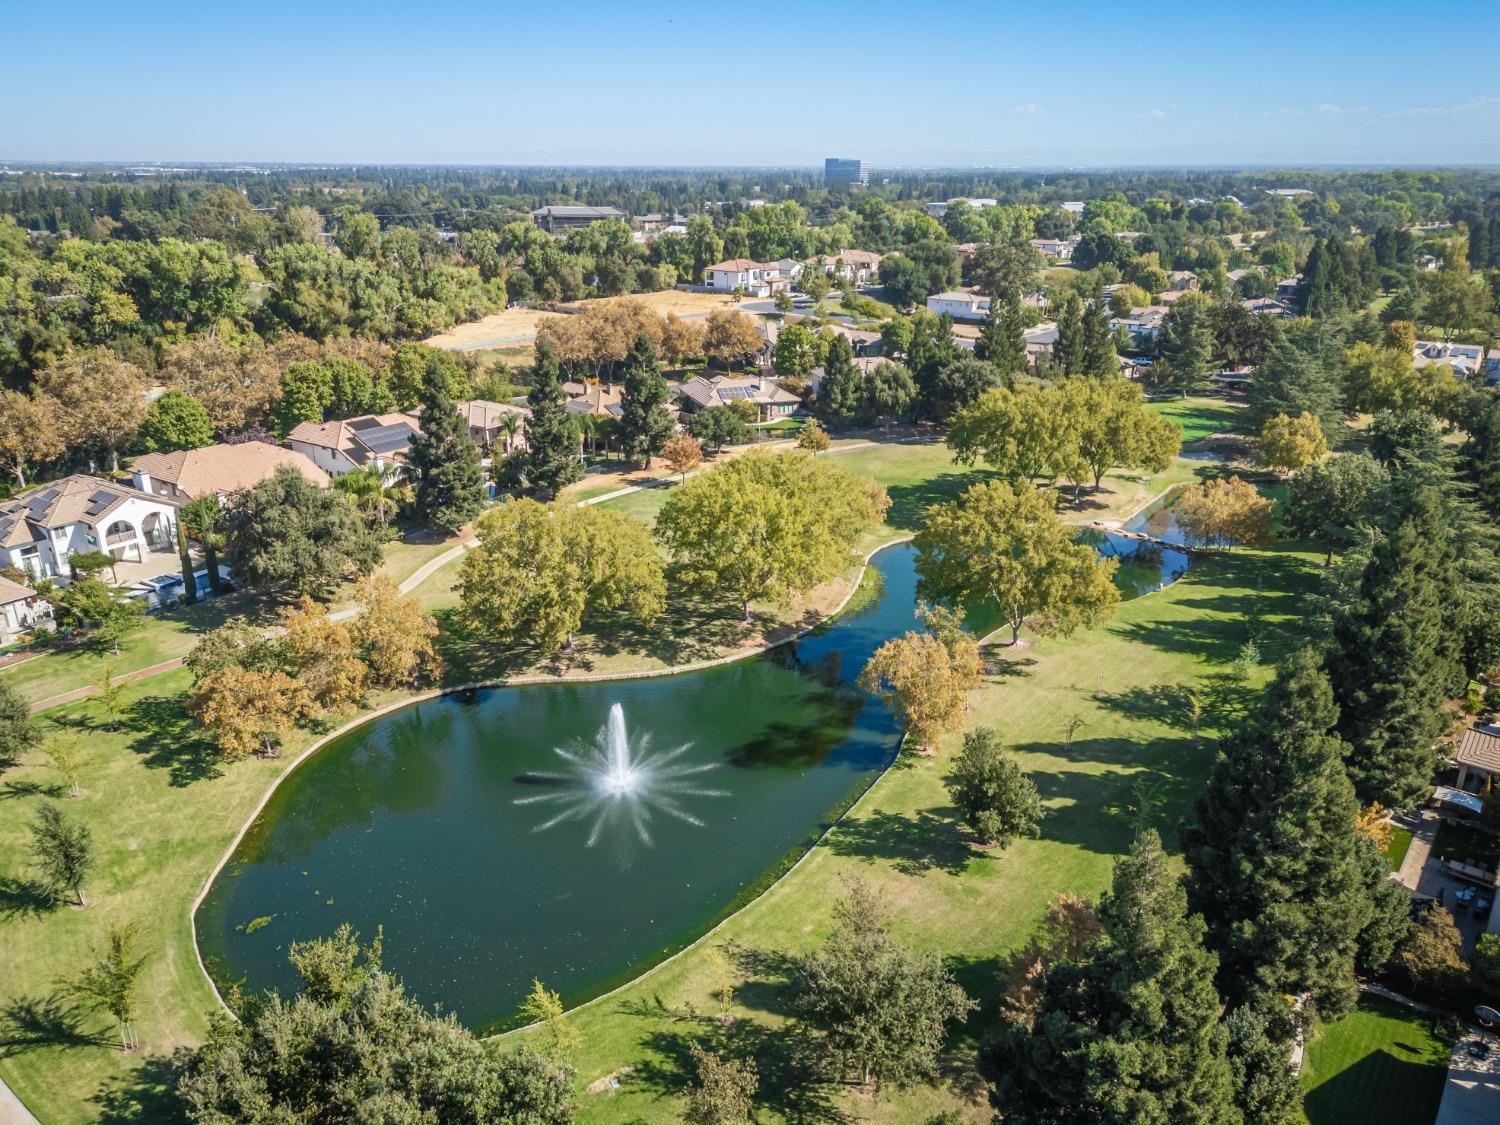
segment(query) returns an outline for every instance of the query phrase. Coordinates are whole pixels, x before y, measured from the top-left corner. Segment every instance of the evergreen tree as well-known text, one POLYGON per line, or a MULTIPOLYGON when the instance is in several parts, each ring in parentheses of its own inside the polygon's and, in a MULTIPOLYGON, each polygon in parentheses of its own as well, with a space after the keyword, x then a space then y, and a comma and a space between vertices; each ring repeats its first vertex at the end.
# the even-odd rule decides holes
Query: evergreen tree
POLYGON ((1271 1033, 1267 1019, 1253 1008, 1243 1006, 1231 1012, 1224 1022, 1228 1035, 1228 1053, 1236 1105, 1246 1125, 1296 1125, 1305 1120, 1302 1111, 1302 1093, 1296 1072, 1291 1064, 1289 1043, 1271 1033))
POLYGON ((1059 1125, 1082 1121, 1110 1123, 1167 1122, 1238 1123, 1226 1050, 1228 1034, 1218 1017, 1219 1002, 1213 983, 1218 959, 1203 946, 1204 921, 1188 913, 1186 897, 1154 830, 1148 829, 1115 869, 1112 892, 1098 908, 1105 935, 1090 948, 1085 964, 1058 963, 1048 970, 1034 1029, 1010 1024, 986 1050, 982 1060, 994 1086, 991 1098, 1009 1125, 1059 1125))
POLYGON ((1019 299, 1012 295, 1002 303, 993 302, 974 350, 975 357, 990 362, 1006 386, 1013 386, 1016 377, 1024 374, 1029 366, 1025 338, 1025 319, 1019 299))
POLYGON ((1461 678, 1454 637, 1444 603, 1456 586, 1453 535, 1434 485, 1412 484, 1407 474, 1399 474, 1393 484, 1383 528, 1365 557, 1352 560, 1363 568, 1348 595, 1334 609, 1329 671, 1340 714, 1339 731, 1349 745, 1346 762, 1362 803, 1377 801, 1391 808, 1406 808, 1424 795, 1436 762, 1435 745, 1447 724, 1440 705, 1461 678))
POLYGON ((1105 301, 1101 295, 1090 301, 1083 314, 1082 331, 1082 374, 1099 377, 1119 375, 1119 362, 1109 324, 1110 315, 1105 301))
POLYGON ((1349 1011, 1356 996, 1354 965, 1358 936, 1369 914, 1356 846, 1357 802, 1342 761, 1343 744, 1333 732, 1338 716, 1326 674, 1313 650, 1301 649, 1284 664, 1268 690, 1259 714, 1226 741, 1213 773, 1181 835, 1189 870, 1187 885, 1189 905, 1207 920, 1209 947, 1219 955, 1219 989, 1230 1004, 1262 1004, 1278 996, 1310 992, 1322 1016, 1333 1019, 1349 1011))
POLYGON ((1213 347, 1213 340, 1208 317, 1208 307, 1202 298, 1189 294, 1178 300, 1164 319, 1160 344, 1161 355, 1166 364, 1168 385, 1182 397, 1207 386, 1213 347))
POLYGON ((1247 394, 1247 432, 1259 433, 1264 424, 1279 413, 1295 418, 1304 411, 1318 418, 1326 435, 1336 435, 1342 430, 1344 419, 1338 375, 1325 364, 1321 357, 1284 338, 1274 344, 1264 363, 1257 368, 1247 394))
POLYGON ((578 456, 578 438, 568 416, 559 362, 551 341, 545 336, 538 337, 528 396, 530 415, 527 425, 527 445, 526 472, 530 486, 548 493, 555 493, 580 478, 582 469, 578 456))
POLYGON ((408 456, 408 473, 414 484, 416 515, 427 527, 453 533, 466 525, 480 513, 485 499, 484 480, 480 454, 470 435, 468 424, 448 395, 445 385, 433 380, 426 386, 421 413, 422 432, 412 439, 408 456))
POLYGON ((8 680, 0 680, 0 771, 17 764, 22 756, 37 746, 41 739, 40 729, 31 715, 29 704, 8 680))
POLYGON ((1084 358, 1084 329, 1082 304, 1076 293, 1070 292, 1065 298, 1056 322, 1058 335, 1053 345, 1053 357, 1056 368, 1064 375, 1078 374, 1083 370, 1084 358))
POLYGON ((634 460, 643 461, 648 470, 655 455, 660 454, 674 431, 674 420, 665 407, 670 393, 661 372, 656 349, 649 336, 641 331, 625 360, 623 379, 624 399, 619 427, 620 436, 625 453, 634 460))
POLYGON ((854 418, 860 407, 862 396, 862 376, 854 364, 852 346, 845 336, 837 335, 830 341, 824 363, 824 372, 817 395, 814 410, 818 419, 831 428, 837 429, 847 426, 854 418))

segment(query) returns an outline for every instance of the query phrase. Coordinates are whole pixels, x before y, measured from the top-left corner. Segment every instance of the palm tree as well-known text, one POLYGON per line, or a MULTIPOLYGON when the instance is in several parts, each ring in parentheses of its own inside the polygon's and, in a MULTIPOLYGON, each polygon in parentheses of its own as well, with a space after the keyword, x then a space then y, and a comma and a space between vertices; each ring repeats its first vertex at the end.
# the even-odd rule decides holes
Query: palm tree
POLYGON ((344 494, 355 508, 363 513, 372 528, 381 529, 389 524, 388 510, 392 505, 392 499, 381 469, 374 463, 335 477, 332 485, 344 494))
POLYGON ((505 445, 504 452, 508 454, 514 451, 516 444, 516 438, 522 426, 522 416, 518 414, 507 413, 501 417, 501 428, 505 434, 505 445))
POLYGON ((222 507, 217 494, 209 493, 191 501, 181 509, 180 517, 185 526, 198 537, 203 546, 210 587, 216 595, 222 593, 222 582, 218 571, 217 554, 220 543, 220 528, 222 517, 222 507))

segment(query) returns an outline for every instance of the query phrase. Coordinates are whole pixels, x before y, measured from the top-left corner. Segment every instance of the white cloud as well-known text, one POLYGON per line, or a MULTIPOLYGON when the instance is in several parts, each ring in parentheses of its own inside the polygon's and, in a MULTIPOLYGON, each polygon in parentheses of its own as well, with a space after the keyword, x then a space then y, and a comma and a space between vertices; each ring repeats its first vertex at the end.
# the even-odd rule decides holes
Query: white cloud
POLYGON ((1028 115, 1036 115, 1040 110, 1039 104, 1033 102, 1015 106, 1012 113, 1028 115))
POLYGON ((1492 96, 1481 96, 1455 105, 1447 106, 1422 106, 1412 107, 1387 113, 1386 117, 1416 117, 1451 116, 1477 114, 1490 114, 1500 112, 1500 97, 1492 96))
POLYGON ((1168 115, 1167 111, 1157 108, 1159 109, 1153 109, 1149 112, 1149 116, 1160 119, 1161 118, 1166 118, 1168 115))
POLYGON ((1317 113, 1328 115, 1361 114, 1368 112, 1369 106, 1346 107, 1325 103, 1318 107, 1317 113))

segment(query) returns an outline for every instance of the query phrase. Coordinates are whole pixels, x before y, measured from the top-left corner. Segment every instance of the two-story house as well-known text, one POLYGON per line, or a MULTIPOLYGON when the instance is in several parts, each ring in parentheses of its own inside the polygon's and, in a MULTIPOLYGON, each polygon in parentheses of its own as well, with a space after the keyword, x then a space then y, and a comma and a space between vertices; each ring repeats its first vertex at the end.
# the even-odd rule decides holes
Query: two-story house
POLYGON ((68 576, 71 555, 103 551, 119 561, 145 562, 149 552, 176 553, 177 502, 101 478, 76 474, 29 489, 8 501, 0 502, 0 566, 15 568, 32 579, 68 576))

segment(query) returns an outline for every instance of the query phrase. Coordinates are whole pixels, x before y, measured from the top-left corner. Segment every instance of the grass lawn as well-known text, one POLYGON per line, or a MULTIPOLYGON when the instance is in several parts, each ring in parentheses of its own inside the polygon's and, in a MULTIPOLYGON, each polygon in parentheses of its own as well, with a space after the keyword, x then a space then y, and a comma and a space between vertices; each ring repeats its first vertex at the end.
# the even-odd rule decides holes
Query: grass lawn
POLYGON ((1432 1125, 1442 1094, 1450 1055, 1449 1048, 1432 1036, 1432 1017, 1374 996, 1365 996, 1351 1016, 1325 1027, 1308 1046, 1303 1070, 1304 1110, 1312 1125, 1341 1125, 1348 1122, 1379 1122, 1383 1125, 1432 1125))
POLYGON ((1390 864, 1393 871, 1399 870, 1409 849, 1413 836, 1412 831, 1393 825, 1389 841, 1383 850, 1390 864))
POLYGON ((1194 396, 1186 399, 1175 399, 1149 402, 1147 408, 1176 423, 1183 432, 1183 442, 1195 442, 1217 433, 1236 432, 1242 407, 1223 398, 1207 396, 1194 396))
POLYGON ((383 561, 377 572, 387 575, 399 585, 429 561, 470 537, 470 532, 466 530, 462 533, 449 537, 441 537, 417 531, 412 532, 402 539, 385 545, 383 561))

